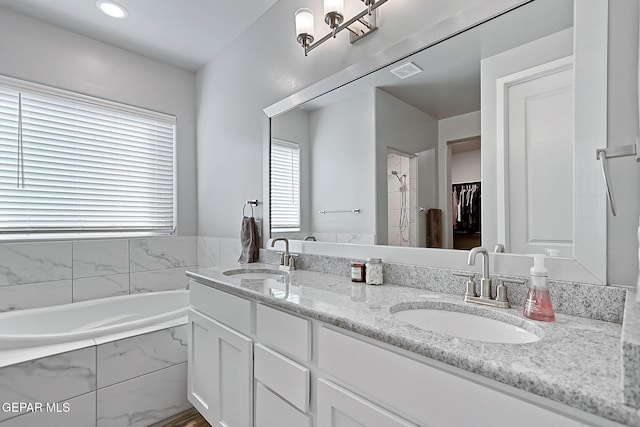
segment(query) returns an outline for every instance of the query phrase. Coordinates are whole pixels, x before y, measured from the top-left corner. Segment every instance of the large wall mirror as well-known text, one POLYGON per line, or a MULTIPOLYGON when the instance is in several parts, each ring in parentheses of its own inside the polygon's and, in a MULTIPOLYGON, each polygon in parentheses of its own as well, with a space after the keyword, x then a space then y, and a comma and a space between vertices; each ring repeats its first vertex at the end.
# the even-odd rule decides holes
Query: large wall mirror
POLYGON ((575 114, 574 3, 570 0, 535 0, 328 92, 270 118, 270 237, 284 236, 294 240, 464 250, 477 246, 509 253, 538 253, 575 259, 582 249, 576 222, 575 114))

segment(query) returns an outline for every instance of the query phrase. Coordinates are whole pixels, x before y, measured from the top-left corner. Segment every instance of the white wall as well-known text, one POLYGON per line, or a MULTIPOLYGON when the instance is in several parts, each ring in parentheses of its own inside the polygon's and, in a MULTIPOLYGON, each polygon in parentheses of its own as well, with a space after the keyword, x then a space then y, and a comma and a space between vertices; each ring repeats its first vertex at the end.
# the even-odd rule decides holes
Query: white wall
POLYGON ((466 151, 452 154, 451 159, 451 180, 453 184, 480 181, 481 179, 481 150, 473 150, 471 151, 466 151))
POLYGON ((196 235, 196 187, 195 160, 196 156, 195 115, 195 74, 61 29, 1 8, 0 10, 0 74, 110 100, 171 114, 177 115, 178 235, 196 235))
MULTIPOLYGON (((608 138, 607 145, 612 146, 633 144, 639 130, 638 125, 638 0, 614 0, 609 2, 609 21, 608 138)), ((634 286, 638 277, 638 251, 637 230, 640 211, 640 163, 636 163, 631 157, 610 160, 609 169, 611 182, 616 200, 618 215, 614 218, 609 211, 607 221, 608 261, 607 265, 608 283, 634 286)))
POLYGON ((448 173, 448 169, 447 164, 452 161, 448 157, 447 142, 479 136, 481 133, 481 113, 479 111, 469 113, 440 120, 438 123, 438 165, 439 181, 442 185, 439 194, 439 206, 443 213, 443 248, 453 248, 452 236, 451 201, 451 178, 448 173))
POLYGON ((374 129, 373 125, 374 109, 374 98, 373 89, 344 101, 310 112, 311 168, 311 230, 315 233, 334 233, 375 234, 376 216, 375 206, 374 167, 374 129), (361 209, 361 214, 339 213, 321 215, 316 212, 323 210, 352 210, 361 209))
MULTIPOLYGON (((437 144, 437 120, 407 103, 396 98, 381 89, 375 89, 375 130, 376 152, 376 193, 377 229, 378 243, 387 244, 388 228, 388 187, 387 158, 388 148, 394 148, 405 153, 414 154, 436 148, 437 144)), ((424 166, 417 171, 423 179, 419 192, 425 194, 422 201, 435 199, 434 195, 437 194, 437 170, 433 168, 426 168, 424 166)), ((415 189, 417 178, 408 176, 415 189)), ((422 223, 422 231, 426 224, 422 223)))

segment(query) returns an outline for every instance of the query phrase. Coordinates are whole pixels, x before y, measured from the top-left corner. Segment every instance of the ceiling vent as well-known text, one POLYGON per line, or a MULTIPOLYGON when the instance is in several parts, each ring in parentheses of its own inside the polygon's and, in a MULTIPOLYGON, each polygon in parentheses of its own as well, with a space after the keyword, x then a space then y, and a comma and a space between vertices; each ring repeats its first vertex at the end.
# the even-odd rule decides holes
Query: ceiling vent
POLYGON ((394 75, 401 79, 405 79, 419 73, 423 71, 423 70, 413 63, 410 62, 390 70, 394 75))

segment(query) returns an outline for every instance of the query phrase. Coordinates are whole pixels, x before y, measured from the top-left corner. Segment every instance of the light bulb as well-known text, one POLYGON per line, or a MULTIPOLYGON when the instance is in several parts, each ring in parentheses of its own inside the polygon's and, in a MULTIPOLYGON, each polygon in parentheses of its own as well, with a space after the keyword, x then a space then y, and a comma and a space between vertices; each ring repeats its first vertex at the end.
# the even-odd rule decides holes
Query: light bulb
POLYGON ((313 37, 314 33, 314 19, 313 14, 311 10, 306 8, 302 8, 295 11, 295 15, 296 37, 304 34, 313 37))
POLYGON ((324 14, 325 16, 330 13, 337 13, 344 16, 344 0, 324 0, 324 14))

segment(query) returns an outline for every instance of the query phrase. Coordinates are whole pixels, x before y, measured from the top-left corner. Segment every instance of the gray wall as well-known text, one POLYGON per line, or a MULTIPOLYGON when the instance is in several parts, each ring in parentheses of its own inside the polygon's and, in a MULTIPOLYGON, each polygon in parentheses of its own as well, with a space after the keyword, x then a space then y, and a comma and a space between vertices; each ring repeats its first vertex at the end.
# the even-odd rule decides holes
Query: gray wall
POLYGON ((178 235, 196 235, 196 196, 195 151, 196 147, 195 124, 195 74, 190 72, 63 30, 13 12, 0 8, 0 74, 101 98, 177 115, 178 235))
POLYGON ((344 101, 310 112, 311 168, 311 229, 313 233, 334 233, 375 234, 376 219, 375 215, 374 160, 374 93, 372 89, 344 101), (341 213, 321 215, 316 212, 323 210, 351 210, 362 209, 360 214, 341 213))

